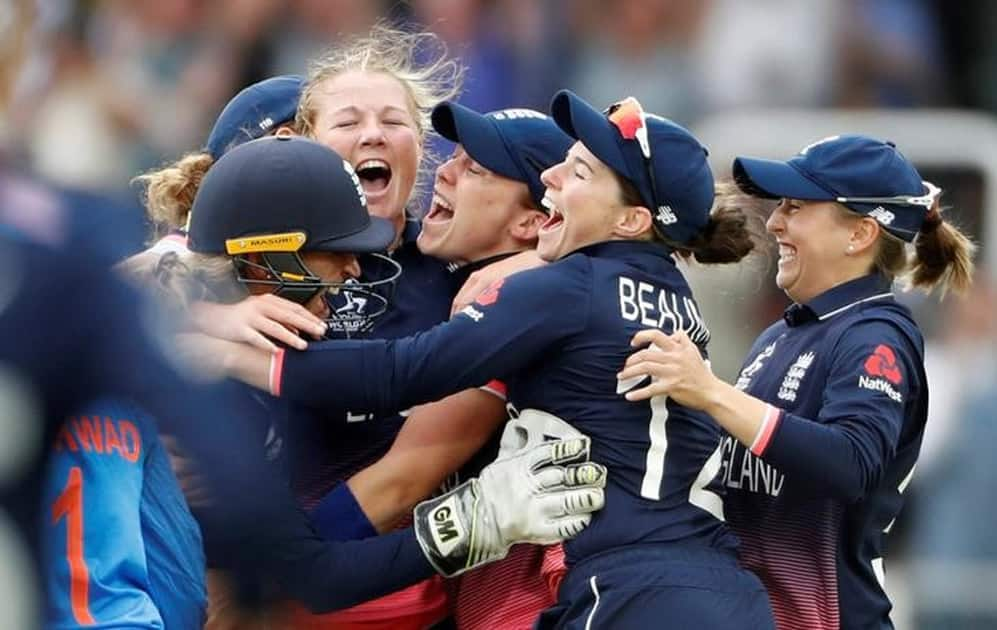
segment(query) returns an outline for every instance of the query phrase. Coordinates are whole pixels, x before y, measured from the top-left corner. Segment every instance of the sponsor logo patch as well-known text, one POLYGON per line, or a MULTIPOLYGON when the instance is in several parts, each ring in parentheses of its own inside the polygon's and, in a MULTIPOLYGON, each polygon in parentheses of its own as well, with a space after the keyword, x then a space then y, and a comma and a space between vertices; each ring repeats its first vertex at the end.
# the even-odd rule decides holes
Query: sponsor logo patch
POLYGON ((902 375, 896 361, 896 357, 893 349, 886 345, 880 344, 875 349, 871 355, 866 359, 863 365, 866 374, 873 377, 881 377, 886 379, 895 385, 899 385, 902 381, 902 375))
POLYGON ((882 378, 872 378, 860 373, 858 383, 859 387, 866 389, 883 393, 896 402, 903 403, 903 396, 886 380, 882 378))
POLYGON ((496 303, 499 297, 499 292, 505 281, 504 277, 495 281, 476 298, 475 303, 481 306, 490 306, 496 303))

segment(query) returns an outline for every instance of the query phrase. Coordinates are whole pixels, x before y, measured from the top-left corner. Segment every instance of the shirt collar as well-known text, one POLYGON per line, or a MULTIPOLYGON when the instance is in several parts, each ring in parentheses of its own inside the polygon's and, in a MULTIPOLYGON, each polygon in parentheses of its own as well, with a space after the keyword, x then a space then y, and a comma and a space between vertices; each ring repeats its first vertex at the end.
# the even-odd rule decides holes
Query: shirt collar
POLYGON ((852 280, 832 288, 817 296, 807 303, 791 305, 783 314, 783 318, 791 328, 812 321, 823 321, 843 312, 863 302, 892 297, 891 280, 878 273, 873 273, 852 280))
POLYGON ((622 240, 613 240, 592 244, 573 251, 572 253, 580 253, 595 257, 618 258, 627 258, 637 256, 651 255, 658 259, 665 260, 673 264, 672 251, 669 247, 660 242, 654 241, 622 240))

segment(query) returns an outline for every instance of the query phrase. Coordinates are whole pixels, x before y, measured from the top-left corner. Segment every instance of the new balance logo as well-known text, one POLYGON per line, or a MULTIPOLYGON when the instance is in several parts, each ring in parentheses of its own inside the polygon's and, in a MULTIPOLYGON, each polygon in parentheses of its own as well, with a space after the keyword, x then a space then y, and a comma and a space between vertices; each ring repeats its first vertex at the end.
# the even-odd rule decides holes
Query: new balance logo
POLYGON ((270 129, 274 124, 274 120, 270 117, 266 117, 259 122, 258 125, 261 130, 266 131, 270 129))
POLYGON ((666 205, 663 205, 658 208, 657 220, 665 225, 670 225, 675 223, 679 220, 670 207, 666 205))
POLYGON ((476 309, 472 306, 467 306, 460 312, 471 318, 473 321, 478 322, 484 317, 484 313, 476 309))
POLYGON ((884 225, 891 225, 895 218, 895 214, 892 212, 887 210, 881 206, 878 206, 870 212, 869 216, 875 219, 880 223, 884 225))

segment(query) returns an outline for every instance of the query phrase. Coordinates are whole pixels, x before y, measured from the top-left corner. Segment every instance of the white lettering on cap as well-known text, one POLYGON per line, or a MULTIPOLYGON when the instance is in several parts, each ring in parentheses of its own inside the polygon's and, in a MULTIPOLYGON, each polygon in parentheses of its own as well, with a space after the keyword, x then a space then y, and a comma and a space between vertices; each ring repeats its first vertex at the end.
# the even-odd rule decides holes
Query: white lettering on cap
POLYGON ((663 205, 658 207, 657 219, 664 225, 670 225, 675 223, 679 220, 669 205, 663 205))
POLYGON ((876 208, 869 212, 869 216, 875 219, 880 223, 887 226, 891 225, 895 218, 895 214, 892 212, 887 210, 882 206, 877 206, 876 208))
POLYGON ((523 119, 527 118, 544 120, 548 118, 545 114, 531 109, 519 108, 512 108, 496 112, 490 115, 495 119, 500 121, 509 120, 523 119))
POLYGON ((801 155, 806 155, 809 151, 815 147, 825 143, 837 140, 840 138, 840 135, 832 135, 834 136, 829 136, 814 142, 805 146, 799 153, 801 155))

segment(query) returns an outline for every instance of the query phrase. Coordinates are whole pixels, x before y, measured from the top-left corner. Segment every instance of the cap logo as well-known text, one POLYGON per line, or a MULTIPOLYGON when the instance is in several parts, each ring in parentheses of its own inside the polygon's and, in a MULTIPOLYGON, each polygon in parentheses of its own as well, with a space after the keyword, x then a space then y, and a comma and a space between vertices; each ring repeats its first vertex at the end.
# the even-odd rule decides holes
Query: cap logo
POLYGON ((227 239, 225 245, 227 254, 233 255, 262 252, 296 252, 305 244, 306 236, 305 232, 288 232, 283 233, 258 235, 227 239))
POLYGON ((670 207, 671 206, 663 205, 658 207, 657 220, 664 225, 672 225, 678 221, 677 217, 670 207))
POLYGON ((522 108, 511 108, 492 113, 491 117, 499 121, 523 119, 536 119, 545 120, 549 117, 540 112, 534 110, 522 108))
POLYGON ((362 206, 366 207, 367 204, 365 195, 362 186, 356 173, 349 161, 343 160, 343 165, 344 169, 351 178, 355 187, 362 206))
POLYGON ((869 216, 875 219, 880 223, 887 226, 891 225, 895 218, 895 214, 892 212, 887 210, 882 206, 878 206, 869 213, 869 216))
POLYGON ((274 120, 270 117, 266 117, 259 122, 258 125, 261 130, 266 131, 270 129, 274 124, 274 120))
POLYGON ((839 139, 841 135, 834 135, 823 138, 807 145, 800 151, 799 155, 805 155, 812 149, 822 144, 834 141, 839 139))

